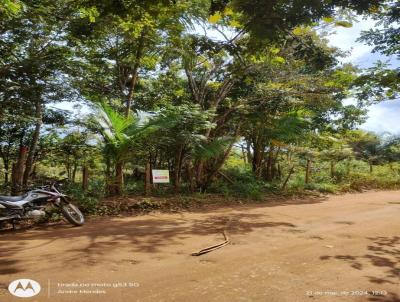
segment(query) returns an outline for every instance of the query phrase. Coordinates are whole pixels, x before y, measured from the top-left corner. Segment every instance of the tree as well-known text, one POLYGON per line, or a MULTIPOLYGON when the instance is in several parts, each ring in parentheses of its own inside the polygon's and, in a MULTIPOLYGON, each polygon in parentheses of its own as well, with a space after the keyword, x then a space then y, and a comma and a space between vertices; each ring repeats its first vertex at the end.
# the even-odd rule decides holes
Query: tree
POLYGON ((400 49, 399 37, 400 33, 400 29, 397 24, 400 20, 400 5, 398 1, 382 1, 381 5, 373 7, 369 12, 372 17, 376 20, 376 26, 367 31, 363 31, 359 40, 371 46, 374 46, 373 52, 380 52, 386 55, 399 55, 400 49))
MULTIPOLYGON (((396 55, 398 60, 400 55, 400 41, 399 43, 400 29, 398 25, 400 18, 400 5, 398 1, 382 1, 382 5, 373 8, 369 13, 376 22, 376 26, 367 31, 363 31, 358 40, 374 47, 372 52, 377 52, 387 56, 396 55)), ((374 66, 366 70, 356 83, 356 87, 359 89, 358 96, 359 100, 380 101, 390 99, 398 99, 400 90, 400 73, 398 67, 387 64, 378 61, 374 66)))
POLYGON ((105 103, 102 103, 96 107, 96 113, 92 117, 90 121, 92 129, 96 131, 101 135, 103 142, 102 149, 106 164, 107 191, 109 195, 119 195, 123 192, 124 177, 123 172, 124 164, 134 150, 134 143, 143 132, 145 128, 140 126, 137 119, 131 113, 127 118, 114 110, 105 103), (114 171, 110 171, 112 167, 114 171))
POLYGON ((369 105, 378 102, 388 100, 394 100, 399 97, 400 87, 399 73, 398 70, 389 68, 388 64, 378 61, 374 66, 367 69, 354 81, 355 94, 358 100, 359 104, 364 104, 369 105))
POLYGON ((263 174, 263 167, 266 166, 266 178, 271 181, 271 171, 274 166, 274 162, 280 150, 291 144, 304 146, 310 133, 317 130, 322 131, 336 131, 340 128, 351 127, 357 120, 362 111, 352 110, 347 106, 342 106, 342 100, 347 95, 354 78, 354 69, 349 65, 337 67, 333 59, 336 54, 335 50, 326 46, 325 42, 316 37, 314 31, 306 31, 301 34, 302 38, 309 35, 326 54, 320 58, 320 53, 312 54, 302 57, 297 54, 297 44, 290 39, 284 47, 274 46, 256 54, 250 54, 249 59, 254 63, 251 71, 242 82, 236 93, 240 94, 245 111, 245 119, 244 136, 248 146, 248 153, 251 154, 253 172, 259 177, 263 174), (316 61, 319 63, 309 64, 316 61))
POLYGON ((332 179, 336 179, 336 165, 340 162, 347 159, 351 158, 353 156, 353 152, 351 148, 347 147, 346 145, 338 144, 334 144, 331 148, 327 150, 323 150, 321 153, 322 158, 330 161, 330 175, 332 179))
POLYGON ((76 131, 68 133, 63 137, 56 141, 54 145, 52 155, 56 161, 64 166, 67 173, 67 177, 70 182, 75 182, 77 173, 79 167, 83 167, 88 166, 91 158, 95 157, 94 151, 92 146, 88 143, 89 138, 89 134, 86 132, 76 131))
MULTIPOLYGON (((245 31, 250 32, 253 37, 260 39, 278 39, 286 36, 287 32, 293 30, 295 27, 303 25, 309 26, 325 17, 329 18, 335 15, 337 9, 349 9, 353 10, 359 14, 368 13, 379 8, 383 1, 375 0, 343 0, 323 1, 293 0, 295 1, 279 0, 213 0, 210 10, 212 14, 226 15, 227 10, 229 12, 233 11, 238 13, 237 18, 245 31)), ((230 17, 233 14, 229 13, 230 17)))
POLYGON ((383 151, 383 156, 385 160, 386 161, 390 163, 399 162, 400 160, 400 138, 396 136, 392 137, 391 137, 386 141, 384 142, 382 147, 383 151))
POLYGON ((381 163, 383 159, 382 154, 382 146, 380 138, 376 134, 359 130, 348 132, 347 137, 348 144, 350 145, 353 150, 355 154, 356 158, 366 161, 370 167, 370 173, 374 172, 373 171, 373 165, 381 163))
POLYGON ((300 157, 306 161, 305 174, 305 183, 308 184, 310 183, 312 176, 312 163, 317 159, 319 155, 318 151, 312 148, 306 147, 299 147, 301 148, 297 148, 296 152, 300 157))
MULTIPOLYGON (((188 182, 191 183, 193 175, 193 162, 202 159, 217 156, 223 147, 209 144, 203 132, 216 126, 211 122, 214 116, 214 112, 201 110, 200 106, 196 104, 183 104, 178 106, 170 106, 162 110, 151 120, 149 125, 156 126, 158 130, 154 132, 149 140, 154 149, 155 149, 164 156, 173 160, 174 183, 175 192, 179 191, 183 166, 187 167, 188 175, 188 182)), ((161 160, 157 165, 162 165, 161 160)))
MULTIPOLYGON (((1 22, 0 37, 0 51, 2 55, 0 71, 1 76, 0 87, 1 115, 17 115, 23 113, 22 119, 29 120, 26 129, 28 138, 22 147, 27 150, 27 157, 18 161, 16 175, 23 176, 22 182, 26 185, 32 171, 35 154, 38 144, 40 133, 46 113, 46 104, 59 101, 71 96, 64 73, 70 53, 63 37, 63 32, 66 21, 57 17, 61 15, 68 16, 71 12, 71 7, 64 0, 50 2, 40 1, 36 3, 24 2, 18 2, 14 5, 22 9, 10 16, 7 22, 1 22)), ((17 182, 20 182, 20 177, 16 177, 17 182)), ((14 6, 10 6, 12 11, 14 6)))
MULTIPOLYGON (((316 26, 351 26, 351 10, 376 16, 382 15, 385 22, 396 19, 396 6, 378 1, 352 0, 315 1, 257 0, 210 0, 90 1, 40 0, 35 1, 0 1, 0 121, 0 153, 6 184, 12 169, 14 190, 34 179, 36 167, 52 162, 67 171, 68 178, 73 181, 78 170, 83 169, 83 187, 87 188, 89 167, 97 158, 91 137, 77 120, 69 120, 62 111, 50 108, 52 103, 61 101, 95 103, 93 117, 87 126, 100 138, 103 161, 98 161, 105 171, 108 194, 122 194, 124 180, 141 178, 144 169, 149 185, 151 169, 157 167, 171 170, 176 193, 185 182, 193 190, 206 191, 212 183, 221 173, 234 149, 234 143, 239 141, 254 174, 260 181, 275 182, 281 179, 281 166, 290 171, 283 188, 294 171, 293 158, 299 159, 305 170, 306 183, 312 180, 312 164, 320 150, 330 160, 333 177, 336 164, 349 154, 344 138, 347 131, 356 127, 365 117, 364 102, 346 107, 342 101, 351 95, 351 88, 355 88, 355 95, 369 101, 398 97, 397 72, 381 63, 358 76, 358 70, 349 64, 338 64, 339 50, 330 47, 316 26), (70 123, 67 129, 60 129, 66 122, 70 123), (290 165, 283 163, 285 154, 290 165), (210 35, 210 29, 219 36, 210 35)), ((382 31, 372 33, 365 40, 381 43, 376 50, 393 54, 396 50, 395 39, 382 31)), ((368 162, 375 164, 372 154, 376 153, 385 160, 395 156, 395 144, 388 147, 378 146, 376 152, 364 145, 370 154, 368 162)), ((397 32, 395 27, 386 22, 391 28, 390 35, 397 32)))
POLYGON ((172 46, 194 16, 201 13, 205 1, 182 1, 178 4, 173 5, 167 1, 161 0, 157 1, 120 1, 116 3, 100 3, 96 5, 82 8, 82 19, 72 24, 70 28, 70 39, 75 47, 77 58, 75 63, 78 67, 75 76, 75 85, 84 97, 94 101, 106 98, 108 102, 121 111, 128 118, 132 108, 137 109, 133 101, 140 75, 155 70, 168 50, 172 46))
MULTIPOLYGON (((0 129, 0 155, 2 159, 3 163, 4 171, 4 184, 7 185, 9 181, 10 168, 12 167, 12 162, 17 160, 17 150, 24 146, 24 136, 25 132, 29 125, 29 120, 20 118, 22 117, 20 116, 6 115, 3 110, 3 117, 0 129)), ((17 184, 22 185, 22 179, 19 179, 17 184)))

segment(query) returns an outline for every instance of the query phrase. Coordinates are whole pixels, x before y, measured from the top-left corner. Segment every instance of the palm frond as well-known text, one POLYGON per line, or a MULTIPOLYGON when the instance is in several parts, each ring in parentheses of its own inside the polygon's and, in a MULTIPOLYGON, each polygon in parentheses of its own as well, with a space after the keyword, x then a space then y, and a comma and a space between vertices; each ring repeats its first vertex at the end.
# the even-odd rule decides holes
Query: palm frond
POLYGON ((197 159, 204 160, 215 158, 219 156, 225 152, 228 147, 235 139, 235 138, 228 136, 224 137, 221 137, 216 139, 210 142, 204 141, 203 141, 196 146, 194 150, 194 155, 197 159))

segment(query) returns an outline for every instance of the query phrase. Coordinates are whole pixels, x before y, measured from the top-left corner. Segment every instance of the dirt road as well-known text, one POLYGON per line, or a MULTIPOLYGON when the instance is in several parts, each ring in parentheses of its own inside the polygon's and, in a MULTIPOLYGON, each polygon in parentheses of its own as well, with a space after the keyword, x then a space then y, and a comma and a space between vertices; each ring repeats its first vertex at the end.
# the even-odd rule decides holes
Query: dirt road
POLYGON ((174 214, 161 213, 135 217, 107 218, 88 222, 84 227, 76 228, 60 225, 13 233, 7 232, 0 233, 0 301, 21 301, 7 292, 8 283, 16 279, 27 278, 35 280, 41 284, 41 293, 27 301, 113 301, 266 301, 270 302, 323 301, 400 301, 400 191, 372 192, 290 202, 231 207, 208 211, 174 214), (231 244, 211 253, 197 257, 189 256, 192 252, 223 241, 222 230, 226 230, 231 244))

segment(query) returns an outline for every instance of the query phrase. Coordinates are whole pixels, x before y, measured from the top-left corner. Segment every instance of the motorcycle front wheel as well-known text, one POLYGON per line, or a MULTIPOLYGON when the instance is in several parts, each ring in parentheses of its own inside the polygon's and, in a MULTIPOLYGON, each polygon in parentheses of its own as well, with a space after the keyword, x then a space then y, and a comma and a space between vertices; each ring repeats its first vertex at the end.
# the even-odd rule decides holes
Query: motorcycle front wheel
POLYGON ((61 212, 63 215, 67 220, 67 221, 76 226, 81 226, 85 223, 85 219, 81 211, 76 206, 71 203, 67 202, 64 202, 60 207, 61 212))

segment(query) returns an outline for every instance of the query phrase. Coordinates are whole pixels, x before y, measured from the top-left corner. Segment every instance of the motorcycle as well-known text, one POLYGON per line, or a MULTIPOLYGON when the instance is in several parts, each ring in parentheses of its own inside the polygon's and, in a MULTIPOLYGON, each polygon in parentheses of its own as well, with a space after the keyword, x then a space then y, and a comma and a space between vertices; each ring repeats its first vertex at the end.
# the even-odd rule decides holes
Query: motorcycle
POLYGON ((46 215, 50 207, 55 207, 66 219, 70 224, 77 226, 82 226, 86 220, 79 208, 70 202, 67 196, 59 191, 54 184, 51 185, 45 186, 29 191, 21 196, 0 196, 0 226, 5 223, 12 223, 15 228, 15 222, 25 219, 29 219, 38 220, 46 215))

